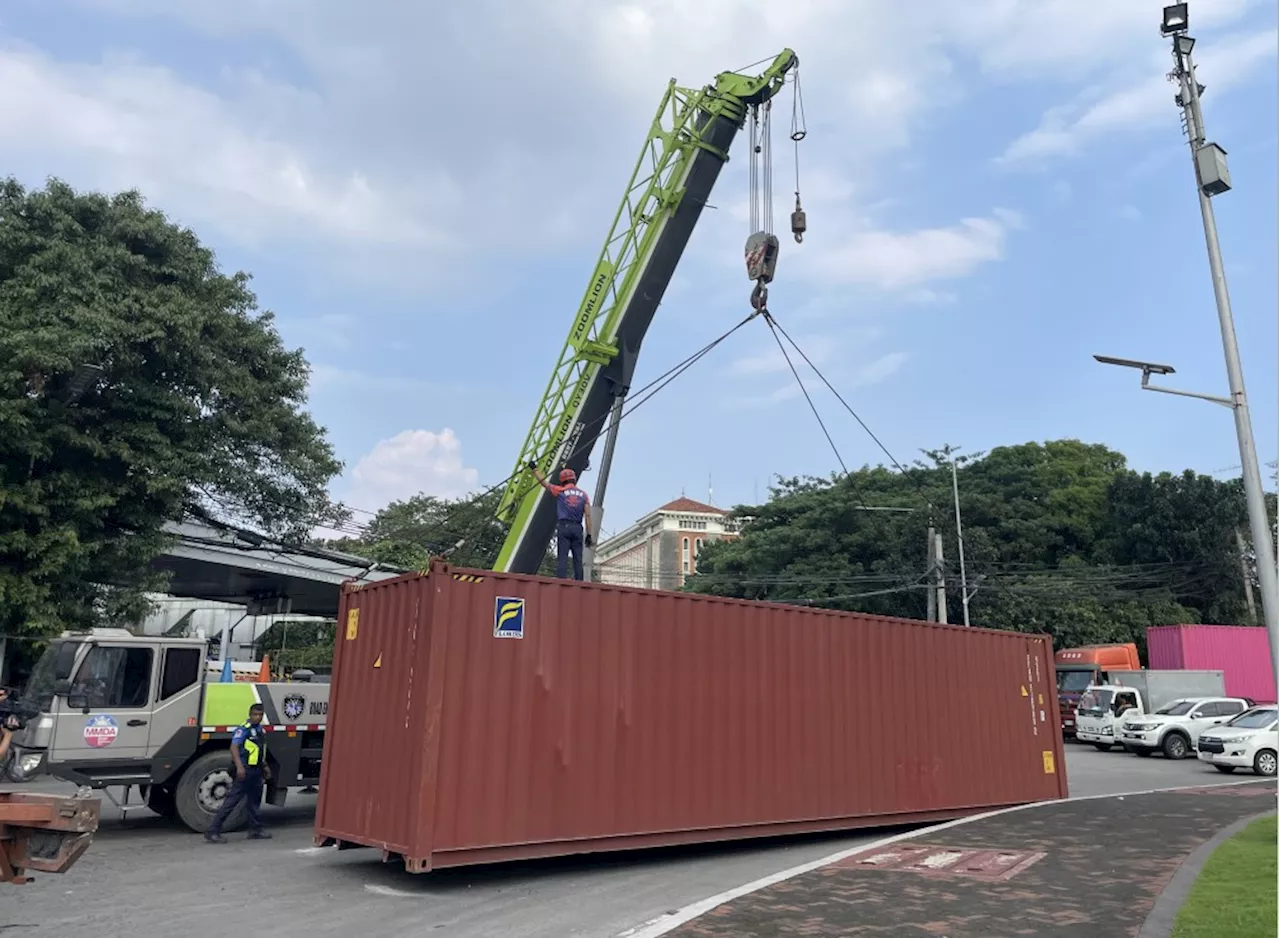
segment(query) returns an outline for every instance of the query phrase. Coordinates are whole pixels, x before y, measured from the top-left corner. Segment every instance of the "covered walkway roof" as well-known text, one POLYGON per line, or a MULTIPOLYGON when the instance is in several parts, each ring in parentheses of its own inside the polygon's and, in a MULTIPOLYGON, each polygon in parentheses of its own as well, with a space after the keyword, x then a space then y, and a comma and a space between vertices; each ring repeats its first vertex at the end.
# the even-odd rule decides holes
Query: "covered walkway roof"
POLYGON ((166 530, 178 537, 177 543, 151 563, 154 569, 168 571, 171 576, 167 592, 173 596, 247 604, 250 614, 286 612, 332 618, 337 615, 341 584, 347 580, 372 582, 400 575, 401 571, 382 567, 364 558, 332 551, 307 549, 297 552, 269 544, 223 528, 188 522, 166 524, 166 530))

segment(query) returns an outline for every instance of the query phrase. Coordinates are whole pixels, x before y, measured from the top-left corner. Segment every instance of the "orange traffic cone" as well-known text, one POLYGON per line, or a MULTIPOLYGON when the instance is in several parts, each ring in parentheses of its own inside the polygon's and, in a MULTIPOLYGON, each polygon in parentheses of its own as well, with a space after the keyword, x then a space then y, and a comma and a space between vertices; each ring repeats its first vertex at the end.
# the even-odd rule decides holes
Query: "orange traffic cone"
POLYGON ((271 672, 270 668, 269 655, 264 654, 261 664, 258 682, 263 683, 269 683, 271 680, 271 672))

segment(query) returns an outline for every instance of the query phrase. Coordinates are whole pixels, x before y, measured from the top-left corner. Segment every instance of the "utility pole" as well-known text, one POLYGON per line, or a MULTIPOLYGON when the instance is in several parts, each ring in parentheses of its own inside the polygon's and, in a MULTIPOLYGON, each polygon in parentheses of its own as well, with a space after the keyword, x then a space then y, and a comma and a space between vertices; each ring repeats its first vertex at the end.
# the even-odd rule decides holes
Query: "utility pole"
POLYGON ((947 603, 945 587, 945 573, 942 535, 931 525, 928 529, 928 572, 932 585, 927 591, 927 614, 929 621, 947 624, 947 603))
POLYGON ((1171 37, 1174 68, 1168 77, 1180 86, 1175 101, 1181 109, 1193 160, 1199 204, 1224 352, 1232 408, 1236 426, 1251 537, 1253 543, 1265 622, 1269 632, 1273 670, 1280 669, 1280 591, 1275 554, 1251 423, 1237 341, 1211 197, 1231 189, 1224 150, 1215 143, 1207 142, 1200 102, 1203 87, 1196 81, 1192 52, 1196 40, 1188 35, 1187 3, 1165 6, 1161 31, 1164 36, 1171 37))
POLYGON ((961 583, 961 593, 963 612, 963 622, 966 627, 970 626, 969 603, 970 596, 967 585, 960 504, 958 492, 958 476, 956 462, 953 454, 950 459, 953 484, 953 493, 955 516, 957 531, 958 555, 961 583))
POLYGON ((1247 546, 1241 529, 1237 525, 1235 533, 1238 549, 1242 575, 1242 581, 1251 625, 1258 625, 1258 615, 1253 593, 1252 582, 1249 567, 1247 546))

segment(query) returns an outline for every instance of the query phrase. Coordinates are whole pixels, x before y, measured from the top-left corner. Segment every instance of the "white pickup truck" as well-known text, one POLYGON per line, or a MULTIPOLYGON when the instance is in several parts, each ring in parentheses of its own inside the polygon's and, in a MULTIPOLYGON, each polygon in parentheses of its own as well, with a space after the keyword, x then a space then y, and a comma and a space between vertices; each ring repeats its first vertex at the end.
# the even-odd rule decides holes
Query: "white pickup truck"
POLYGON ((1130 715, 1123 721, 1117 741, 1129 752, 1142 756, 1148 756, 1160 750, 1168 759, 1181 759, 1195 753, 1195 746, 1202 733, 1212 727, 1225 723, 1249 708, 1250 703, 1242 698, 1190 698, 1171 701, 1148 715, 1130 715))

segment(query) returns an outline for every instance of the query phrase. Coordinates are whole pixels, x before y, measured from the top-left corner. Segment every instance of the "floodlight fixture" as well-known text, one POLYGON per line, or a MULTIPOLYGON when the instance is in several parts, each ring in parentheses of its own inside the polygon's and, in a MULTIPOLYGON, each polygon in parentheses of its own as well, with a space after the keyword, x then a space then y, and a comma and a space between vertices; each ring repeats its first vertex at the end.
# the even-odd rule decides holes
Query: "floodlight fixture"
POLYGON ((1172 4, 1163 8, 1161 35, 1168 36, 1183 32, 1188 29, 1188 3, 1182 3, 1172 4))

